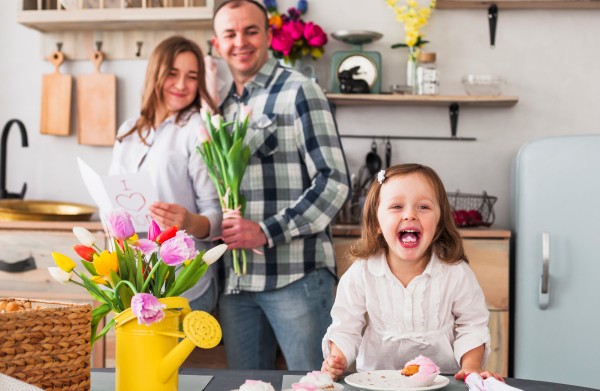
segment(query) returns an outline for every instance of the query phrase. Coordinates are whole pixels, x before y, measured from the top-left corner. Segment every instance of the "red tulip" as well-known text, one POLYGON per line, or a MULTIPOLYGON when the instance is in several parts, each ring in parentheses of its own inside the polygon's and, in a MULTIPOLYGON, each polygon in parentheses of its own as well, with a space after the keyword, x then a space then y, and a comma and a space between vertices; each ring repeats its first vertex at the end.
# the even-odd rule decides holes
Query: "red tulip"
POLYGON ((161 244, 175 236, 178 230, 178 226, 173 226, 165 230, 157 236, 155 241, 159 244, 161 244))
POLYGON ((73 250, 84 260, 88 262, 92 262, 93 260, 93 256, 96 252, 93 248, 83 245, 79 244, 73 246, 73 250))

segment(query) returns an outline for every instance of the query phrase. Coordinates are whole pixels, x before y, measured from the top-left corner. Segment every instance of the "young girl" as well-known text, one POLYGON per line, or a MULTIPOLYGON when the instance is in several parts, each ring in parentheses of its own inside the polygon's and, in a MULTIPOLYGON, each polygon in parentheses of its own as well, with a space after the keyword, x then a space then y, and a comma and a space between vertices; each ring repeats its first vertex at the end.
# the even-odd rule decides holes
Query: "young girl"
POLYGON ((439 366, 442 373, 456 373, 455 378, 463 379, 467 373, 476 372, 482 376, 502 379, 499 375, 481 370, 489 354, 488 312, 482 290, 468 265, 460 236, 453 222, 451 210, 444 187, 439 177, 431 168, 417 164, 403 164, 381 171, 371 185, 366 198, 363 214, 361 239, 352 247, 351 254, 357 259, 340 280, 332 312, 332 323, 323 339, 324 361, 321 368, 336 380, 355 359, 357 371, 401 369, 406 362, 420 355, 428 356, 439 366))
MULTIPOLYGON (((175 225, 197 238, 196 244, 199 250, 203 247, 199 240, 207 241, 219 235, 221 222, 221 211, 217 193, 200 156, 195 150, 198 144, 197 133, 202 120, 199 110, 203 103, 215 113, 216 108, 206 89, 203 55, 197 44, 181 36, 174 36, 162 41, 153 51, 149 59, 146 74, 140 116, 125 122, 119 129, 109 173, 114 174, 149 172, 160 201, 153 204, 150 209, 153 218, 163 229, 175 225)), ((195 287, 186 293, 192 308, 212 312, 216 304, 217 296, 216 274, 217 268, 211 266, 195 287)))

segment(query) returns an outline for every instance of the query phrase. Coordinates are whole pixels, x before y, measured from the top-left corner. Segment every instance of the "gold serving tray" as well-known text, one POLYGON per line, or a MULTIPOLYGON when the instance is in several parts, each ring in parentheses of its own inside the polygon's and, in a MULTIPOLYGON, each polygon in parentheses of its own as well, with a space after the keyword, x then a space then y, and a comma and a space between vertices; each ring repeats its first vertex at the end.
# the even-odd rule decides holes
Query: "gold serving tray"
POLYGON ((64 202, 40 200, 5 199, 0 201, 0 220, 5 221, 85 221, 90 220, 92 215, 98 210, 94 207, 83 204, 64 202))

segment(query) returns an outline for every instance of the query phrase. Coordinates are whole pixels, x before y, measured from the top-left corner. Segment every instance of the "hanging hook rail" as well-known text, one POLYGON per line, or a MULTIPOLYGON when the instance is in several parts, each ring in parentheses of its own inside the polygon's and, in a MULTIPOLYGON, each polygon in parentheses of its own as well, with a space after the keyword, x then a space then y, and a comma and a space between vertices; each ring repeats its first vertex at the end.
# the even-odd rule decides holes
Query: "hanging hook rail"
POLYGON ((406 140, 414 140, 437 141, 476 141, 476 138, 468 137, 450 137, 416 136, 404 136, 382 135, 350 135, 340 134, 340 138, 345 138, 368 139, 383 139, 406 140))

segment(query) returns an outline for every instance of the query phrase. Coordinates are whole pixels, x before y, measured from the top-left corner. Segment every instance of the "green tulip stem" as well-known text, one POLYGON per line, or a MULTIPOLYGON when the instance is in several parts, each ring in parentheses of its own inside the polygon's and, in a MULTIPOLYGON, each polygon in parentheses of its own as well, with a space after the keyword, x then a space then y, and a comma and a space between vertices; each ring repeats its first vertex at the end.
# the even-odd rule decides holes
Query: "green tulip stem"
MULTIPOLYGON (((125 284, 129 286, 135 294, 138 294, 137 289, 136 291, 135 287, 130 281, 126 280, 122 280, 115 286, 114 290, 116 293, 121 284, 125 284)), ((143 292, 143 289, 142 290, 143 292)))
POLYGON ((145 292, 148 285, 161 262, 156 262, 153 266, 142 287, 141 292, 145 292))

